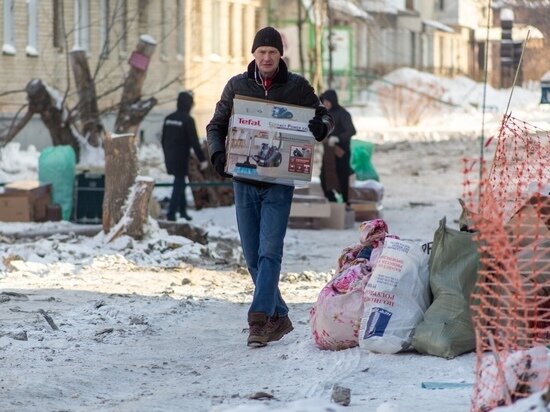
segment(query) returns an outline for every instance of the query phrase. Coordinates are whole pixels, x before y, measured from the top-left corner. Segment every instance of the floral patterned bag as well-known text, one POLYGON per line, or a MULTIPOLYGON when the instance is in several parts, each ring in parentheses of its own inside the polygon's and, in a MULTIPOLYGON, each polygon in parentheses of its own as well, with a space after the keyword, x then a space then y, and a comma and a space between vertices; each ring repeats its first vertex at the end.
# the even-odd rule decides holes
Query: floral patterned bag
POLYGON ((381 218, 361 223, 360 228, 360 243, 344 249, 338 261, 338 269, 336 274, 321 291, 315 304, 310 311, 310 324, 314 341, 319 348, 329 350, 340 350, 350 348, 358 345, 359 330, 364 307, 363 296, 363 290, 371 275, 372 270, 381 251, 388 229, 386 224, 381 218))

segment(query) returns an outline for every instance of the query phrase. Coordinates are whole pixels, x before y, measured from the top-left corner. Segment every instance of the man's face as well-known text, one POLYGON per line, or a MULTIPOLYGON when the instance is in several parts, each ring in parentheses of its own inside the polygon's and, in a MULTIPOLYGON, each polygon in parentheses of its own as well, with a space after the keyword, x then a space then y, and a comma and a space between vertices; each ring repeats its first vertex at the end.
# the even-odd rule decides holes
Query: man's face
POLYGON ((330 100, 324 99, 323 98, 322 102, 324 106, 325 106, 327 110, 331 110, 332 106, 332 104, 330 100))
POLYGON ((256 49, 253 54, 257 66, 263 78, 264 77, 271 77, 275 74, 278 67, 281 56, 279 52, 275 47, 267 46, 261 46, 256 49))

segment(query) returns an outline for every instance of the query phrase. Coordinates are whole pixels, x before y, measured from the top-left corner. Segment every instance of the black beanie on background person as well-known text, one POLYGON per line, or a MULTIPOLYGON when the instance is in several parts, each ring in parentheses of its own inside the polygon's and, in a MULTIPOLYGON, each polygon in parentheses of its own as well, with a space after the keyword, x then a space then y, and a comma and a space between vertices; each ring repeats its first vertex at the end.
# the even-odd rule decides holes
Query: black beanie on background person
POLYGON ((251 52, 253 53, 258 47, 267 46, 274 47, 279 51, 281 56, 283 55, 283 44, 282 39, 280 34, 277 30, 272 27, 266 27, 259 30, 256 34, 253 43, 251 52))

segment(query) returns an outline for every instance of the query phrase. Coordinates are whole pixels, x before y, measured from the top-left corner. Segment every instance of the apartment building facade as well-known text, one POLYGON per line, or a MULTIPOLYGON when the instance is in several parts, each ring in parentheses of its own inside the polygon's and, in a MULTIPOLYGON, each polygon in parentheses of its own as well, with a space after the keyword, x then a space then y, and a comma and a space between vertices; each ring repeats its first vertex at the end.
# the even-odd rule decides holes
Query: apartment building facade
MULTIPOLYGON (((1 46, 0 63, 0 130, 8 125, 14 114, 26 104, 25 87, 31 79, 39 78, 66 98, 68 108, 74 107, 76 95, 69 57, 72 50, 85 50, 95 83, 100 110, 107 110, 119 101, 122 83, 128 70, 128 60, 141 35, 148 35, 157 45, 148 67, 143 93, 144 97, 155 96, 159 103, 142 124, 147 138, 158 137, 163 116, 175 107, 177 94, 182 90, 193 90, 196 102, 194 113, 201 136, 225 83, 230 76, 243 71, 251 57, 250 48, 255 32, 266 19, 262 0, 50 0, 3 0, 0 21, 1 46)), ((48 133, 38 125, 38 119, 33 119, 29 134, 35 137, 37 128, 43 133, 48 133)), ((107 114, 107 128, 110 120, 107 114)))

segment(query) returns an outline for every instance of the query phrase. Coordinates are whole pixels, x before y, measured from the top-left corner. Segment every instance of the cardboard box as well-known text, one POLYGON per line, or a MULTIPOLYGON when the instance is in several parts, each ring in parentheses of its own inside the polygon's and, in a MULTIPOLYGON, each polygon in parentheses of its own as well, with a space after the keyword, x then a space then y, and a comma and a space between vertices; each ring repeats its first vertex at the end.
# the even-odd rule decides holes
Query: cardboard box
POLYGON ((0 194, 0 221, 7 222, 28 222, 33 221, 33 208, 28 196, 24 195, 2 193, 4 194, 0 194))
POLYGON ((294 195, 290 212, 290 217, 319 218, 328 218, 331 214, 330 204, 326 198, 313 195, 294 195))
POLYGON ((347 207, 344 203, 340 203, 330 202, 330 217, 326 218, 321 218, 321 224, 323 228, 332 229, 342 230, 351 228, 354 226, 355 218, 355 211, 352 209, 347 207))
POLYGON ((381 218, 382 205, 376 202, 365 202, 363 203, 353 203, 349 206, 354 210, 355 214, 355 222, 361 222, 381 218))
POLYGON ((36 180, 23 180, 7 183, 4 187, 4 193, 9 194, 20 194, 22 193, 32 197, 34 199, 48 195, 51 195, 51 183, 42 183, 36 180))
POLYGON ((315 140, 308 127, 309 120, 314 117, 315 112, 313 108, 296 106, 272 101, 253 99, 242 96, 236 96, 233 101, 233 110, 226 145, 227 157, 226 172, 236 177, 273 183, 292 185, 310 181, 312 176, 314 147, 315 140))
POLYGON ((18 181, 5 184, 4 191, 5 196, 24 197, 28 198, 28 206, 32 209, 30 214, 24 213, 24 216, 19 217, 25 220, 14 220, 17 221, 34 221, 38 222, 45 221, 47 217, 47 208, 51 201, 51 183, 44 183, 34 180, 26 180, 24 181, 18 181))

